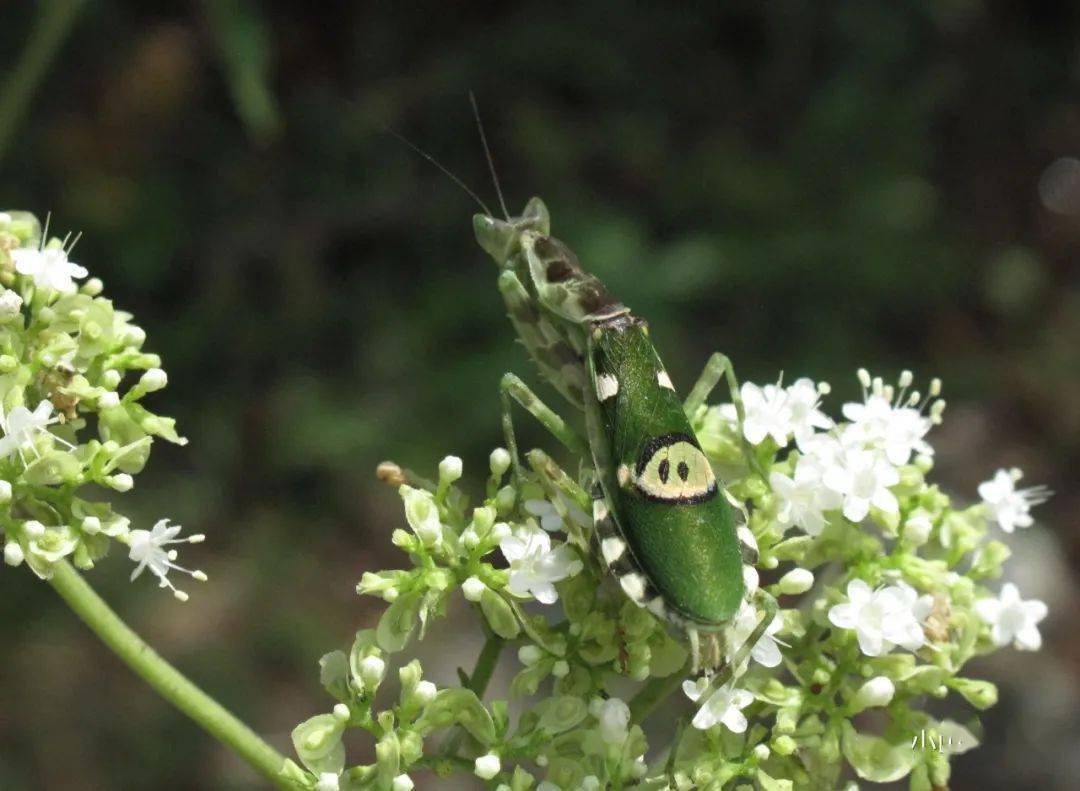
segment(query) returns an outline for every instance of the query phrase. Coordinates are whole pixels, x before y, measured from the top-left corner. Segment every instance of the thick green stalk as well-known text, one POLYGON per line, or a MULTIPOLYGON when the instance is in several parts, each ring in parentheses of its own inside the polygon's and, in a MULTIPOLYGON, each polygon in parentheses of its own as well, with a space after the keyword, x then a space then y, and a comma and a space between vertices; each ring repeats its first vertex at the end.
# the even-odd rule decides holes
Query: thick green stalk
POLYGON ((69 563, 61 561, 54 566, 54 573, 49 582, 70 607, 117 656, 161 695, 207 731, 233 750, 257 771, 278 787, 286 788, 279 776, 285 759, 246 725, 196 686, 159 655, 121 620, 69 563))
POLYGON ((505 642, 500 636, 490 633, 487 638, 478 657, 469 681, 468 686, 479 698, 483 698, 495 668, 505 642))

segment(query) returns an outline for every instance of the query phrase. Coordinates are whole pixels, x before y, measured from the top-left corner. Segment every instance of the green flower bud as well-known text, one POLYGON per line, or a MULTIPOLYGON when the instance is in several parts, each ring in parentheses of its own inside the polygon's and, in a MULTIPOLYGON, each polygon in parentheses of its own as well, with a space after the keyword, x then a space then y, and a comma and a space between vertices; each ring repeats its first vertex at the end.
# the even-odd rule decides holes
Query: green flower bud
POLYGON ((988 681, 958 677, 946 680, 945 684, 955 690, 977 709, 983 710, 995 705, 998 700, 998 691, 996 685, 988 681))
POLYGON ((406 519, 416 535, 424 545, 430 547, 442 541, 442 528, 437 506, 430 492, 416 489, 407 485, 402 485, 399 490, 405 506, 406 519))
POLYGON ((884 676, 876 676, 863 684, 859 689, 850 704, 850 712, 853 714, 872 707, 884 707, 890 703, 895 693, 895 687, 892 681, 884 676))
POLYGON ((510 466, 512 461, 510 453, 505 449, 500 447, 493 450, 490 455, 489 460, 490 469, 493 477, 500 480, 510 466))
POLYGON ((471 576, 462 583, 462 591, 464 596, 468 601, 475 602, 480 601, 487 587, 477 576, 471 576))
POLYGON ((806 569, 800 568, 794 568, 782 576, 777 584, 780 592, 789 595, 797 595, 805 592, 812 587, 814 580, 814 576, 812 572, 806 569))
POLYGON ((451 484, 461 478, 463 471, 463 464, 461 459, 455 456, 449 455, 442 460, 439 465, 439 479, 440 487, 451 484))
POLYGON ((17 541, 9 540, 5 542, 4 551, 4 559, 6 564, 13 567, 16 567, 22 564, 25 558, 24 552, 21 546, 17 541))
POLYGON ((795 750, 797 745, 794 739, 790 735, 782 734, 772 740, 772 747, 773 751, 782 756, 790 756, 795 750))
POLYGON ((487 753, 476 758, 474 764, 474 774, 478 777, 485 780, 489 780, 495 777, 501 770, 501 762, 498 755, 494 753, 487 753))
POLYGON ((140 378, 139 383, 140 387, 147 393, 154 392, 162 389, 166 386, 168 381, 166 372, 160 368, 152 368, 144 372, 140 378))

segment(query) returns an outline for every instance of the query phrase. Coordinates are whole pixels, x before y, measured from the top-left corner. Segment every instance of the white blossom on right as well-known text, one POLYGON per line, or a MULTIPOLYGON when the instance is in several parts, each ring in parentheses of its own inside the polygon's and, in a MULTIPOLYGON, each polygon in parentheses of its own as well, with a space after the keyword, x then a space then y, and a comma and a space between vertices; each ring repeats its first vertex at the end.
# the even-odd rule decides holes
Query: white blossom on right
POLYGON ((1023 476, 1019 469, 1014 468, 1011 470, 998 469, 993 478, 979 485, 978 491, 990 521, 995 522, 1006 532, 1011 533, 1017 528, 1027 528, 1033 524, 1033 518, 1030 513, 1031 508, 1046 501, 1052 494, 1046 486, 1036 486, 1018 490, 1015 485, 1023 476))
POLYGON ((1004 583, 998 598, 984 598, 975 602, 975 608, 981 619, 991 625, 991 638, 996 646, 1003 647, 1011 643, 1018 649, 1032 651, 1038 650, 1043 642, 1037 625, 1046 617, 1048 610, 1045 603, 1037 599, 1025 600, 1021 599, 1019 591, 1013 583, 1004 583))

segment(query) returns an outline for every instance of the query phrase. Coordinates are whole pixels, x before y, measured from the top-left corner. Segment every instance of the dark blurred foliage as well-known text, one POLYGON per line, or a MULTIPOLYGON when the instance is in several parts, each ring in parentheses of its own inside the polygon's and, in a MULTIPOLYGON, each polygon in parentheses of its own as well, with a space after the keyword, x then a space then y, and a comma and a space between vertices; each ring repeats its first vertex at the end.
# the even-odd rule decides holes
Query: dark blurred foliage
MULTIPOLYGON (((178 416, 191 445, 159 448, 128 501, 144 522, 166 514, 210 539, 187 559, 212 575, 181 607, 114 557, 91 575, 108 599, 166 654, 286 750, 292 725, 329 705, 317 684, 317 658, 375 619, 378 607, 351 592, 362 570, 399 563, 387 538, 400 519, 396 495, 373 481, 374 465, 387 456, 428 473, 445 452, 457 452, 478 475, 499 436, 497 381, 505 369, 533 375, 503 316, 491 266, 470 238, 471 199, 383 130, 403 133, 494 201, 466 94, 477 93, 512 212, 534 193, 548 201, 557 234, 636 311, 647 318, 677 384, 687 386, 714 348, 730 354, 744 379, 808 376, 832 381, 839 397, 854 397, 857 365, 891 376, 904 367, 944 378, 950 407, 936 436, 941 480, 964 497, 999 466, 1017 464, 1059 493, 1040 513, 1055 536, 1030 562, 1075 570, 1078 561, 1076 468, 1080 461, 1080 217, 1075 183, 1038 188, 1050 163, 1080 154, 1080 11, 1071 3, 933 2, 638 3, 304 4, 98 2, 85 6, 33 94, 0 162, 0 204, 53 213, 54 228, 84 231, 74 258, 102 277, 115 303, 136 313, 170 373, 170 388, 153 398, 158 411, 178 416)), ((0 574, 0 788, 247 788, 254 782, 244 767, 149 692, 97 644, 50 592, 21 569, 0 574)), ((1048 737, 1033 688, 1076 694, 1080 649, 1073 629, 1075 577, 1065 572, 1052 593, 1046 650, 979 668, 1003 683, 1001 706, 986 718, 988 747, 957 759, 954 788, 1071 787, 1076 730, 1075 710, 1048 737)), ((14 65, 44 4, 6 5, 0 17, 1 62, 14 65)), ((429 673, 448 684, 454 672, 428 656, 429 673)), ((548 441, 522 419, 525 442, 548 441)))

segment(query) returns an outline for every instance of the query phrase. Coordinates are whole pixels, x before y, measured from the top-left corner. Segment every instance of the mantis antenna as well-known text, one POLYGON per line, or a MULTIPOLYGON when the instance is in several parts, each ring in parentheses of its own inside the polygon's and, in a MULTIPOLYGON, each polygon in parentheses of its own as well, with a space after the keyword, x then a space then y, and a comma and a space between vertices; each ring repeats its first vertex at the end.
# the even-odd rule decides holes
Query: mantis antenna
POLYGON ((384 130, 439 170, 475 201, 488 216, 493 216, 492 212, 473 190, 468 187, 462 180, 428 153, 394 130, 384 126, 384 130))
POLYGON ((507 208, 496 171, 492 155, 481 119, 476 98, 473 92, 469 91, 469 96, 480 137, 499 202, 501 208, 507 221, 511 221, 507 208))

